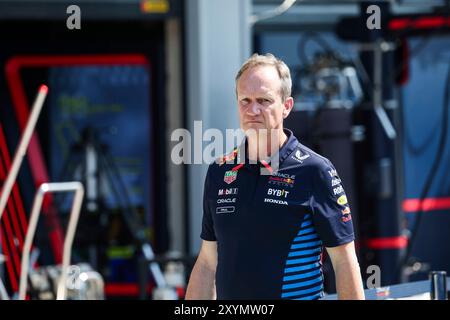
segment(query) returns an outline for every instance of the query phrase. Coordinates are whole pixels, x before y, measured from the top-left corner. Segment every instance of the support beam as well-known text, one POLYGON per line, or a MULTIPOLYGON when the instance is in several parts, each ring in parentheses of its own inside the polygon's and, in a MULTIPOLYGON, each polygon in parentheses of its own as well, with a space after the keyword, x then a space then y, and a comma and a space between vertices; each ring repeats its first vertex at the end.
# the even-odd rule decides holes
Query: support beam
MULTIPOLYGON (((250 15, 251 4, 250 0, 189 0, 186 7, 187 85, 188 112, 187 117, 187 128, 193 136, 194 121, 203 120, 203 130, 210 128, 216 128, 222 131, 224 135, 227 128, 234 129, 239 127, 235 93, 234 77, 243 62, 250 54, 250 26, 248 22, 250 15)), ((193 254, 197 253, 201 243, 200 235, 201 229, 203 186, 208 164, 190 165, 188 169, 188 188, 187 193, 189 205, 189 219, 188 224, 189 232, 190 252, 193 254)))

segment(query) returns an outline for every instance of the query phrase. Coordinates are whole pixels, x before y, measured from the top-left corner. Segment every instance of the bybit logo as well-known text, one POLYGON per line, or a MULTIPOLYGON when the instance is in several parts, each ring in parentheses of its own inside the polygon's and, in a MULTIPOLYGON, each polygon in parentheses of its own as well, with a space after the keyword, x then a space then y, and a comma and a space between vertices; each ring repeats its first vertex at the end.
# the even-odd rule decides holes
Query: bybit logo
POLYGON ((267 195, 275 196, 283 198, 287 198, 289 191, 276 189, 269 188, 267 192, 267 195))

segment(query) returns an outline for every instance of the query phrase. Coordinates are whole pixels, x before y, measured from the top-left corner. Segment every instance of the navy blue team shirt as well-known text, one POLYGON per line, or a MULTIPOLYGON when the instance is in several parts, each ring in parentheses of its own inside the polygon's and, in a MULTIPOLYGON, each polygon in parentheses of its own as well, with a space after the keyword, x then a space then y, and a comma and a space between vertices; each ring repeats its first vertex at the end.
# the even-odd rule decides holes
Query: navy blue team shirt
POLYGON ((217 241, 218 261, 216 272, 217 299, 317 299, 323 296, 323 277, 321 259, 323 247, 334 247, 353 241, 354 234, 350 210, 342 183, 334 167, 330 161, 301 144, 289 129, 284 129, 288 139, 279 151, 279 167, 276 171, 267 162, 250 164, 248 160, 240 164, 236 156, 237 149, 220 163, 214 163, 209 166, 204 187, 203 216, 201 238, 208 241, 217 241))

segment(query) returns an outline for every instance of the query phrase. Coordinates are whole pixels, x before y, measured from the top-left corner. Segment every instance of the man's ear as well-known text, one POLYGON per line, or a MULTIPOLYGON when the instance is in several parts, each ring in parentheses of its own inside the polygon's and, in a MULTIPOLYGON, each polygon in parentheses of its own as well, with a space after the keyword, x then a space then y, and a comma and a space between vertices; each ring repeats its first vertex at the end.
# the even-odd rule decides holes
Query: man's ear
POLYGON ((283 119, 286 119, 287 117, 290 113, 294 105, 294 101, 292 97, 287 97, 284 103, 283 115, 283 119))

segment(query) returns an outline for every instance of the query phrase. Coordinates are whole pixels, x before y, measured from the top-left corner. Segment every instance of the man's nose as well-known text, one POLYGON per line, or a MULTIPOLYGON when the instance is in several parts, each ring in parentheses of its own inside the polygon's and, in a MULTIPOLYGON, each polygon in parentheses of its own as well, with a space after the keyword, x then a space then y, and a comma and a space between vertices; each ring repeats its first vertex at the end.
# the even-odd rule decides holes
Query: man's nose
POLYGON ((260 108, 258 103, 257 102, 253 102, 253 104, 252 102, 248 109, 248 113, 254 115, 259 115, 260 113, 260 108))

